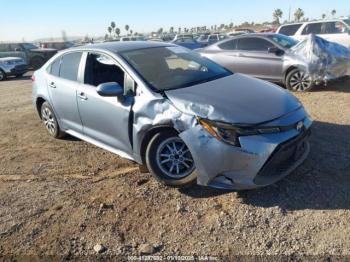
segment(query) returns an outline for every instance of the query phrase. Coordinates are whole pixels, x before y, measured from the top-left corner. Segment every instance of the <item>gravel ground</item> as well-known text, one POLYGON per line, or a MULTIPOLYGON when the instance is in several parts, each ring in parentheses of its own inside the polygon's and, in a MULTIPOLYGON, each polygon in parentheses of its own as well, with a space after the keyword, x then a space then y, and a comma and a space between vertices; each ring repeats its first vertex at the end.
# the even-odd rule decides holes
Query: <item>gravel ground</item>
POLYGON ((259 190, 239 192, 228 192, 199 187, 183 190, 167 188, 159 184, 148 174, 140 174, 136 165, 92 145, 71 137, 61 140, 54 140, 47 135, 31 104, 31 83, 29 77, 0 82, 0 255, 57 255, 69 258, 101 252, 100 256, 124 254, 187 255, 327 255, 350 255, 350 82, 338 83, 311 93, 297 94, 314 120, 310 156, 304 164, 289 176, 276 184, 259 190))

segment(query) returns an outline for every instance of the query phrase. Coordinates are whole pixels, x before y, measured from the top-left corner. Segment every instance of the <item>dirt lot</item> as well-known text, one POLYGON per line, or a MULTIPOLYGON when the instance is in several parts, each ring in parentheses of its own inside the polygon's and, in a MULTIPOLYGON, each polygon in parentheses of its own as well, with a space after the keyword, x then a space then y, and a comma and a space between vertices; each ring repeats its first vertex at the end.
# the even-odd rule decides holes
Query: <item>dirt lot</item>
POLYGON ((80 255, 95 254, 93 247, 99 243, 106 247, 105 255, 128 254, 139 254, 142 249, 153 249, 142 244, 153 245, 155 254, 200 255, 267 254, 323 254, 350 255, 350 82, 339 84, 311 93, 297 94, 314 120, 312 139, 312 151, 306 163, 285 179, 275 185, 254 191, 236 192, 227 192, 198 187, 185 190, 170 189, 160 185, 148 174, 140 174, 136 165, 94 146, 70 137, 63 140, 54 140, 47 135, 31 104, 31 83, 28 76, 21 79, 0 82, 0 255, 14 254, 61 255, 67 258, 80 255))

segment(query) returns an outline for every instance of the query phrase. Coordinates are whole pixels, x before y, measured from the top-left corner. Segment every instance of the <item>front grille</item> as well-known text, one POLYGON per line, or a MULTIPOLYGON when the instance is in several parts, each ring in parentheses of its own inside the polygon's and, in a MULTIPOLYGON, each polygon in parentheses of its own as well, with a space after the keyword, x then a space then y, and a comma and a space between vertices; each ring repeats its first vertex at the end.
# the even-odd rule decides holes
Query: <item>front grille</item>
POLYGON ((306 145, 308 136, 310 135, 310 130, 306 130, 301 134, 279 145, 272 154, 266 162, 255 178, 254 183, 258 185, 264 185, 272 183, 274 180, 278 180, 278 177, 282 175, 286 171, 297 161, 303 156, 307 147, 306 145))

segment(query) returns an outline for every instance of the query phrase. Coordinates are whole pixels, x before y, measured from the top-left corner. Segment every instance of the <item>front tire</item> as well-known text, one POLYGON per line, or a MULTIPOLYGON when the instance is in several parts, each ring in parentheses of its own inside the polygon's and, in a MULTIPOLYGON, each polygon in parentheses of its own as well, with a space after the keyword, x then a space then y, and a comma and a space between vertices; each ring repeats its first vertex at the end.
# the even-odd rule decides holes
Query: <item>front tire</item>
POLYGON ((286 86, 288 90, 295 92, 300 92, 311 91, 315 86, 315 84, 310 76, 306 71, 299 69, 293 69, 287 74, 286 81, 286 86))
POLYGON ((57 119, 51 107, 48 102, 44 102, 41 107, 41 117, 45 127, 50 136, 54 137, 55 138, 60 138, 64 137, 65 133, 60 129, 57 119))
POLYGON ((6 75, 4 71, 0 69, 0 81, 2 81, 6 79, 6 75))
POLYGON ((175 131, 167 131, 156 134, 150 141, 146 151, 146 163, 150 172, 157 180, 166 185, 176 187, 183 187, 195 184, 197 176, 193 159, 191 153, 184 142, 182 140, 175 131))

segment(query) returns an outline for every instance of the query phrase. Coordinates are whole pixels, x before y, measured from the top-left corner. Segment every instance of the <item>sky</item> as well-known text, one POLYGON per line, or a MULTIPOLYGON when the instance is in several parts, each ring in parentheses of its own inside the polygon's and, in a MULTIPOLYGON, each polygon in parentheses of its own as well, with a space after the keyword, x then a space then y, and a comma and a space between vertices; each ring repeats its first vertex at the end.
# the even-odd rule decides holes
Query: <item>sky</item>
POLYGON ((167 30, 173 25, 175 29, 182 27, 207 26, 233 23, 238 24, 248 21, 260 22, 272 21, 272 12, 279 7, 283 12, 282 22, 287 19, 290 7, 292 15, 297 7, 303 8, 306 17, 313 19, 320 18, 323 13, 331 17, 331 10, 335 9, 338 16, 350 16, 350 0, 344 0, 263 0, 251 0, 247 1, 235 0, 113 0, 0 0, 0 41, 31 41, 42 38, 58 37, 62 36, 62 29, 66 32, 67 36, 104 36, 111 21, 114 21, 124 34, 124 28, 127 23, 134 32, 143 33, 157 30, 161 27, 167 30))

